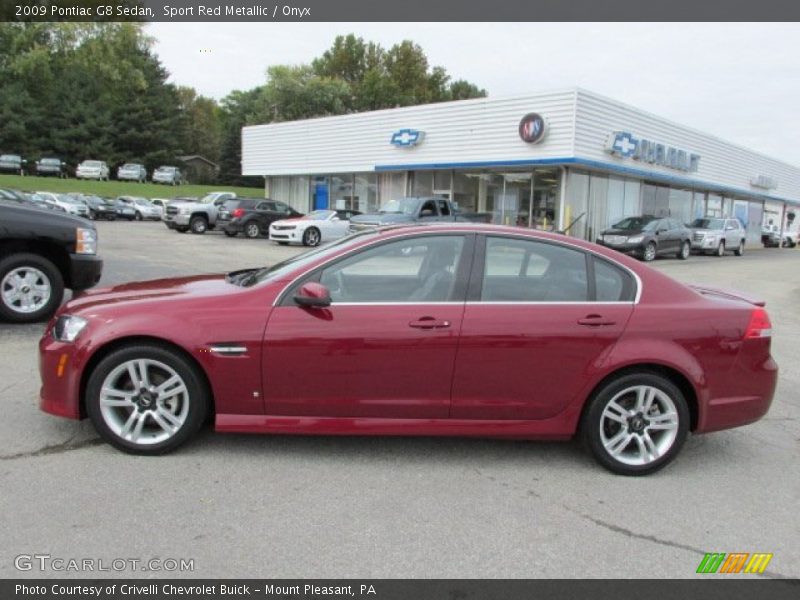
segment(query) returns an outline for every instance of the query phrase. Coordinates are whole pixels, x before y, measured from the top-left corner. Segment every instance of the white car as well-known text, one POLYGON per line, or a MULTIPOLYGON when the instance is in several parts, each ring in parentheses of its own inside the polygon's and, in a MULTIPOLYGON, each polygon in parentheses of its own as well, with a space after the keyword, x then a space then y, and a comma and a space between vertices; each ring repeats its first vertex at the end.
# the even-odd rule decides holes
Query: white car
POLYGON ((349 218, 361 213, 357 211, 343 210, 316 210, 300 218, 278 220, 271 223, 269 229, 269 239, 281 244, 298 243, 308 246, 316 246, 321 243, 341 238, 348 234, 349 218))
POLYGON ((76 178, 83 179, 90 179, 103 180, 107 181, 109 178, 109 168, 105 161, 91 160, 85 160, 79 164, 76 170, 76 178))

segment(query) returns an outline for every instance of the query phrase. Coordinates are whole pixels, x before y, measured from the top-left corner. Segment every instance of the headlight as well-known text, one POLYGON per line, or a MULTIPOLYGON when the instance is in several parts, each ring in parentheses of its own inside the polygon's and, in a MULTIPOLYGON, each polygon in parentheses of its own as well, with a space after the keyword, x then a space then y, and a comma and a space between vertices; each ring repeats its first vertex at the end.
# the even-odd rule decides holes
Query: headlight
POLYGON ((77 316, 67 315, 62 315, 57 319, 52 331, 53 339, 64 342, 73 342, 88 324, 87 320, 77 316))
POLYGON ((643 241, 644 240, 644 236, 641 235, 637 236, 628 237, 627 240, 628 243, 639 243, 643 241))
POLYGON ((97 234, 94 229, 82 228, 76 228, 76 254, 96 254, 97 250, 97 234))

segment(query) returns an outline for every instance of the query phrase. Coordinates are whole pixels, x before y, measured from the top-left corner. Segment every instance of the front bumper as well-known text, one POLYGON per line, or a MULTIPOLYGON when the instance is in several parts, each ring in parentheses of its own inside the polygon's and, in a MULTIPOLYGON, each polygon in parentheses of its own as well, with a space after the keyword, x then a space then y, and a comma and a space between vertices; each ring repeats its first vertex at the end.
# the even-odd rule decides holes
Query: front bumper
POLYGON ((705 251, 716 250, 718 247, 720 238, 714 237, 705 236, 699 239, 692 238, 691 245, 691 249, 694 251, 705 251))
POLYGON ((76 172, 76 178, 81 179, 93 179, 100 180, 101 178, 101 174, 99 173, 92 173, 76 172))
POLYGON ((596 240, 597 244, 631 256, 641 256, 644 254, 645 242, 631 243, 626 242, 619 244, 614 244, 606 242, 601 238, 596 240))
POLYGON ((90 288, 96 285, 101 278, 103 266, 103 261, 98 255, 87 255, 71 254, 69 267, 70 271, 70 286, 73 291, 78 291, 90 288))
POLYGON ((85 356, 75 344, 59 342, 53 338, 50 332, 54 323, 54 319, 49 323, 46 331, 39 344, 39 369, 42 384, 40 390, 39 408, 43 411, 50 414, 71 419, 82 419, 80 408, 80 375, 85 365, 85 356))
POLYGON ((190 221, 191 215, 175 214, 177 215, 173 215, 163 216, 162 220, 168 228, 173 229, 179 226, 188 226, 190 221))
POLYGON ((269 233, 269 239, 273 241, 277 241, 293 243, 298 243, 302 242, 304 230, 293 229, 281 230, 270 228, 269 233))

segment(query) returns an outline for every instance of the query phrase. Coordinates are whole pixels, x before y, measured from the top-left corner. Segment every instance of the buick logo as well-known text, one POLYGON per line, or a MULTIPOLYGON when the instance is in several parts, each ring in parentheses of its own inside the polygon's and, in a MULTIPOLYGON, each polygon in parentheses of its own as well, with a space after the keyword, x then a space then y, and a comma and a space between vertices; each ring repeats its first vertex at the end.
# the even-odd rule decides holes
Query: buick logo
POLYGON ((522 140, 527 143, 534 144, 541 142, 545 136, 547 128, 546 120, 539 113, 529 113, 523 117, 519 124, 519 135, 522 140))

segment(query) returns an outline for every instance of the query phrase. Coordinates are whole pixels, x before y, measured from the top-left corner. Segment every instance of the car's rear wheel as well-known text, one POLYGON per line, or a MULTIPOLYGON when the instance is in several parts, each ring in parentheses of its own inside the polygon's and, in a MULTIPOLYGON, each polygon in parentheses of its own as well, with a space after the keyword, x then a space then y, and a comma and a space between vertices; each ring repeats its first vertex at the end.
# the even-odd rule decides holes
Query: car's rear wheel
POLYGON ((682 260, 686 260, 689 258, 691 251, 691 246, 689 241, 683 241, 681 245, 680 249, 677 255, 678 258, 682 260))
POLYGON ((745 249, 745 241, 741 240, 737 248, 733 253, 737 256, 743 256, 745 249))
POLYGON ((584 413, 581 424, 581 436, 595 459, 603 466, 613 472, 625 475, 645 475, 661 469, 677 456, 687 436, 689 427, 689 412, 686 400, 679 388, 668 379, 654 373, 642 372, 625 375, 609 381, 593 395, 584 413))
POLYGON ((190 229, 193 234, 203 234, 207 231, 208 225, 208 220, 203 216, 196 216, 191 218, 189 226, 190 229))
POLYGON ((321 234, 319 230, 315 227, 310 227, 304 233, 302 242, 304 246, 314 247, 320 244, 321 238, 321 234))
POLYGON ((0 317, 12 322, 23 323, 40 321, 53 313, 63 300, 64 286, 62 275, 51 261, 38 255, 27 253, 17 253, 0 260, 0 317))
POLYGON ((257 222, 251 221, 246 224, 244 228, 244 232, 247 237, 252 239, 257 238, 261 235, 260 227, 257 222))
POLYGON ((101 360, 91 374, 87 383, 85 400, 87 413, 101 437, 114 446, 129 453, 151 455, 162 454, 175 449, 197 432, 206 417, 209 405, 209 395, 202 377, 197 368, 177 352, 162 346, 137 344, 124 347, 113 352, 101 360))
POLYGON ((716 251, 716 256, 720 257, 724 256, 725 252, 725 243, 723 239, 719 244, 716 251))
POLYGON ((642 257, 645 262, 649 262, 655 260, 657 250, 655 242, 649 242, 645 247, 642 257))

